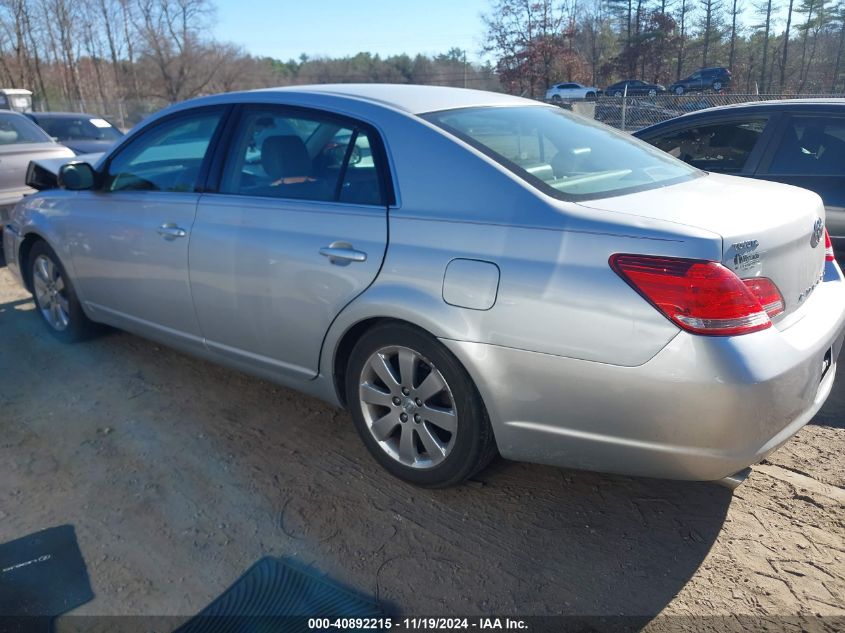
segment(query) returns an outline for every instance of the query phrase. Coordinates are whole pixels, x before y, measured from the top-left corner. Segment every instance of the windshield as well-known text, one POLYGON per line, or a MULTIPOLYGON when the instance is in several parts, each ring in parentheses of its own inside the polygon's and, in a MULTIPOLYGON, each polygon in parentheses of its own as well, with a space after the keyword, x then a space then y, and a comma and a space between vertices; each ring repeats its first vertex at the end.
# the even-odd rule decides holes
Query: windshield
POLYGON ((121 137, 122 133, 104 119, 99 118, 71 117, 42 117, 37 117, 38 123, 49 135, 63 141, 82 140, 101 140, 112 141, 121 137))
POLYGON ((7 145, 25 143, 37 143, 52 142, 52 140, 38 127, 22 115, 16 114, 0 114, 0 145, 7 145))
POLYGON ((701 172, 630 136, 558 108, 524 106, 471 108, 430 113, 423 117, 472 145, 544 192, 562 199, 583 199, 604 197, 663 186, 697 177, 701 172))

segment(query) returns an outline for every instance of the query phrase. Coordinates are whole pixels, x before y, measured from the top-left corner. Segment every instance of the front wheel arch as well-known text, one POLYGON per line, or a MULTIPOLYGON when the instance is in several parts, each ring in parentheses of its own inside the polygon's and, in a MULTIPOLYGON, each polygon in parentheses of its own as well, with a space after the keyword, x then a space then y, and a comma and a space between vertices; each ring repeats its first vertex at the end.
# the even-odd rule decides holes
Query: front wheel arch
POLYGON ((21 276, 25 287, 30 293, 33 292, 31 273, 29 265, 31 251, 37 242, 48 242, 40 234, 32 232, 26 235, 18 251, 18 264, 21 276))

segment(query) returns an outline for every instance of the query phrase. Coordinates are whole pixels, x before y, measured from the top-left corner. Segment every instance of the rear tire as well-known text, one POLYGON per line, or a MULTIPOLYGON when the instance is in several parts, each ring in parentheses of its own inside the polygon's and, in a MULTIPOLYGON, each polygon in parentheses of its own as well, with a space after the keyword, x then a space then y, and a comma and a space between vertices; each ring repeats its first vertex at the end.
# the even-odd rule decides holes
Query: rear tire
POLYGON ((721 81, 714 81, 712 85, 712 89, 716 92, 720 92, 721 91, 723 86, 721 81))
POLYGON ((371 454, 386 470, 403 480, 423 487, 446 487, 460 483, 484 468, 497 454, 495 440, 483 402, 469 375, 454 355, 433 337, 415 327, 401 323, 385 323, 368 331, 358 340, 349 358, 345 379, 346 400, 358 433, 371 454))
POLYGON ((556 94, 554 95, 552 95, 551 100, 552 102, 557 103, 556 104, 561 102, 562 101, 562 97, 560 95, 556 94))
POLYGON ((43 322, 52 335, 63 342, 72 343, 89 338, 95 331, 94 325, 84 313, 68 274, 54 250, 45 241, 39 241, 33 245, 30 251, 28 264, 33 296, 37 310, 43 322))

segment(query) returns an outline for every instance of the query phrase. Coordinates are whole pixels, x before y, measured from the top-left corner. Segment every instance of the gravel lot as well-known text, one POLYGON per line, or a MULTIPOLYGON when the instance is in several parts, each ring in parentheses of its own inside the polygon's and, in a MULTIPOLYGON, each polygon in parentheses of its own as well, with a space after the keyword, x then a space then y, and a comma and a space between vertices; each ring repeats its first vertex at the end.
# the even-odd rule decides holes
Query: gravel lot
MULTIPOLYGON (((136 614, 186 616, 198 612, 262 555, 290 556, 413 615, 638 615, 653 631, 674 628, 690 620, 673 616, 744 616, 773 630, 836 630, 845 614, 845 379, 841 377, 830 400, 816 419, 756 471, 734 495, 715 485, 615 477, 498 460, 468 485, 444 491, 418 490, 388 476, 368 457, 346 414, 305 396, 113 330, 88 343, 68 347, 56 342, 40 324, 29 297, 0 269, 0 543, 64 522, 74 524, 97 598, 75 613, 105 615, 136 614)), ((690 628, 718 630, 731 620, 707 619, 690 628)))

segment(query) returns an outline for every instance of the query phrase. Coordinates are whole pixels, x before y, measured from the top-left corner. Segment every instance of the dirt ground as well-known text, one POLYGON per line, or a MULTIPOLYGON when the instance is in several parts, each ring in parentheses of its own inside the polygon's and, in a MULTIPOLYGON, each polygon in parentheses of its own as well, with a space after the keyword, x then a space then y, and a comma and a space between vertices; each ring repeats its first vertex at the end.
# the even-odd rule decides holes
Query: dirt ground
MULTIPOLYGON (((835 630, 845 612, 845 378, 840 376, 833 395, 817 418, 756 471, 734 495, 717 485, 624 478, 499 460, 475 480, 454 490, 428 491, 406 485, 383 472, 366 453, 347 415, 306 396, 184 355, 122 332, 113 332, 81 345, 65 346, 55 341, 40 323, 29 297, 0 269, 0 543, 64 522, 74 524, 96 597, 74 613, 106 615, 134 614, 187 616, 198 612, 262 555, 289 556, 412 615, 637 615, 653 630, 675 628, 692 616, 746 616, 775 630, 835 630)), ((699 620, 692 628, 718 630, 720 619, 699 620)))

